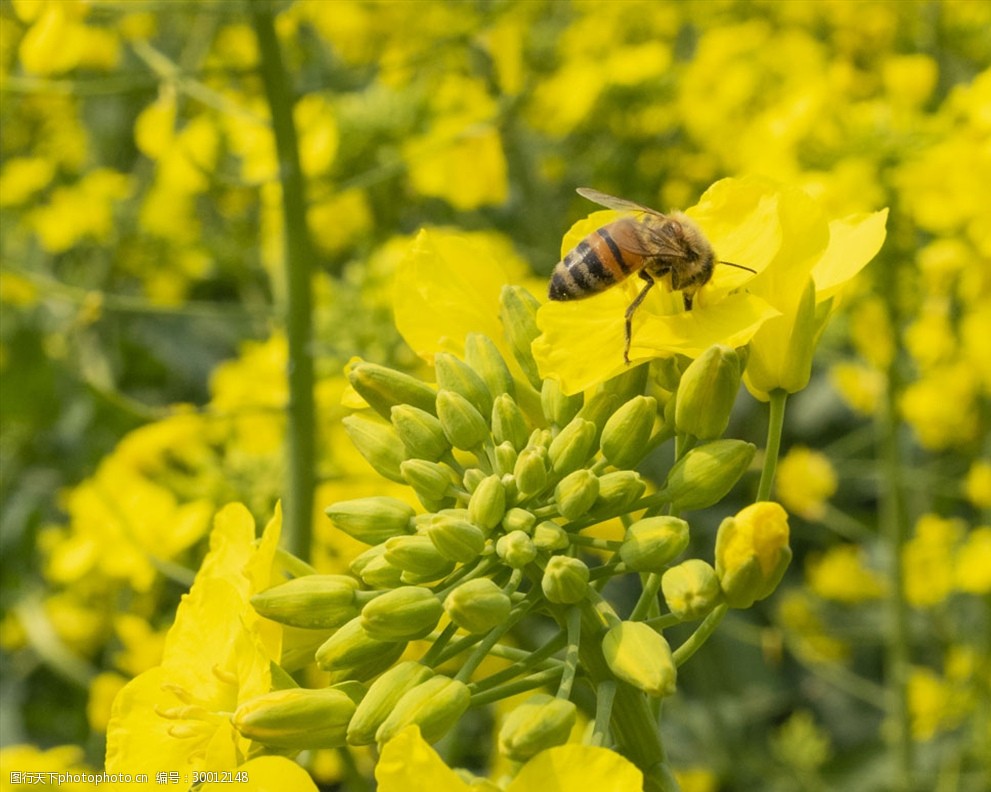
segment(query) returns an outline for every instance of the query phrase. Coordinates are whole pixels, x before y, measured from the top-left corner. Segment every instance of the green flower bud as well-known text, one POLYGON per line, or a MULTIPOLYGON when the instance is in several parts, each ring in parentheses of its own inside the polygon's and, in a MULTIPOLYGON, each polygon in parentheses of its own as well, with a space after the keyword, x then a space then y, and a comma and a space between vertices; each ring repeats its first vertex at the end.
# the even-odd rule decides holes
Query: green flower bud
POLYGON ((576 722, 577 710, 573 702, 541 693, 531 696, 521 705, 512 710, 505 720, 498 736, 499 751, 514 761, 524 762, 544 750, 566 743, 576 722))
POLYGON ((435 742, 445 735, 456 723, 467 709, 470 703, 470 693, 468 687, 462 682, 442 676, 434 676, 406 692, 399 700, 392 711, 376 732, 376 740, 380 745, 387 742, 406 726, 414 724, 419 726, 422 738, 429 743, 435 742))
POLYGON ((258 613, 264 617, 290 626, 314 629, 332 629, 340 626, 358 615, 358 608, 355 601, 355 592, 359 582, 351 577, 343 575, 306 575, 272 587, 251 597, 251 604, 258 613))
POLYGON ((359 704, 347 728, 347 743, 354 746, 369 745, 375 743, 375 733, 395 707, 399 700, 408 691, 432 677, 434 672, 428 667, 414 661, 406 661, 398 664, 388 670, 372 683, 366 695, 359 704))
POLYGON ((715 547, 716 571, 727 602, 732 608, 746 608, 770 595, 778 585, 792 557, 789 545, 789 530, 787 513, 778 503, 761 501, 744 508, 735 516, 724 519, 717 532, 715 547))
POLYGON ((508 474, 512 474, 518 455, 511 442, 506 441, 496 446, 495 450, 496 464, 496 468, 499 474, 503 475, 508 474))
POLYGON ((491 580, 487 578, 479 578, 463 582, 445 598, 444 609, 451 620, 461 628, 472 634, 482 634, 504 623, 510 614, 512 604, 509 596, 491 580))
POLYGON ((329 688, 317 690, 300 688, 292 688, 267 693, 248 700, 237 708, 231 720, 234 727, 242 736, 271 747, 297 749, 337 748, 344 746, 349 722, 357 707, 344 691, 329 688))
POLYGON ((577 520, 588 512, 594 503, 599 493, 599 482, 596 476, 590 471, 586 469, 579 469, 568 475, 555 488, 554 499, 560 513, 570 520, 577 520))
MULTIPOLYGON (((617 404, 623 404, 635 396, 643 394, 647 385, 649 372, 652 367, 646 364, 627 366, 624 371, 608 380, 600 386, 600 392, 614 395, 617 404)), ((662 360, 653 361, 658 365, 662 364, 662 360)))
POLYGON ((502 394, 515 395, 515 385, 510 370, 494 342, 486 335, 479 333, 469 333, 466 338, 465 345, 465 361, 482 379, 486 384, 489 393, 495 396, 502 394))
POLYGON ((587 592, 589 578, 590 574, 587 565, 578 559, 567 556, 556 555, 550 558, 544 571, 541 583, 543 593, 548 601, 557 604, 573 604, 582 600, 587 592))
POLYGON ((463 396, 451 390, 440 390, 437 395, 436 403, 438 416, 445 435, 453 446, 465 450, 470 450, 482 444, 489 435, 489 430, 485 420, 475 407, 463 396))
POLYGON ((603 455, 611 464, 618 468, 632 468, 639 462, 647 450, 657 411, 657 404, 655 398, 644 396, 636 396, 621 406, 608 420, 602 432, 600 444, 603 455))
POLYGON ((507 286, 503 287, 500 297, 500 309, 499 314, 512 354, 532 386, 539 390, 542 384, 536 363, 531 352, 531 345, 540 333, 536 321, 536 314, 540 304, 526 289, 520 286, 507 286))
POLYGON ((467 521, 437 514, 424 531, 437 550, 443 557, 456 562, 469 563, 480 555, 485 545, 485 533, 478 527, 467 521))
POLYGON ((443 606, 434 592, 427 588, 412 586, 403 586, 377 596, 365 605, 361 612, 361 624, 367 635, 376 640, 389 641, 407 641, 421 638, 429 634, 436 626, 443 612, 443 606))
POLYGON ((548 472, 545 460, 545 453, 535 448, 526 448, 518 456, 513 473, 519 493, 526 498, 542 491, 547 484, 548 472))
POLYGON ((536 557, 536 549, 530 537, 522 531, 514 531, 500 537, 496 544, 496 553, 501 558, 512 568, 523 568, 536 557))
POLYGON ((502 526, 505 532, 521 531, 528 534, 531 533, 536 523, 536 518, 530 511, 520 508, 511 508, 506 513, 502 521, 502 526))
POLYGON ((655 697, 669 696, 675 692, 677 671, 668 642, 658 633, 643 622, 623 621, 610 629, 603 638, 602 651, 607 664, 616 677, 655 697))
POLYGON ((560 385, 556 380, 548 379, 543 382, 541 389, 541 402, 542 410, 549 423, 562 427, 572 421, 583 405, 584 401, 583 394, 579 393, 571 396, 565 395, 561 389, 560 385))
POLYGON ((452 471, 445 465, 420 459, 405 460, 400 466, 400 470, 406 481, 414 490, 422 502, 436 503, 444 500, 448 496, 454 482, 452 471))
POLYGON ((564 549, 570 544, 567 532, 556 523, 549 521, 544 521, 535 528, 533 534, 533 538, 534 544, 538 549, 551 552, 564 549))
POLYGON ((465 397, 478 411, 483 416, 490 416, 493 405, 493 399, 484 381, 471 367, 451 354, 442 352, 435 354, 434 361, 438 386, 442 389, 453 391, 465 397))
POLYGON ((657 382, 663 389, 672 392, 677 392, 683 373, 691 363, 691 359, 683 355, 677 355, 655 360, 651 368, 657 382))
POLYGON ((391 411, 391 421, 409 457, 433 461, 437 460, 450 449, 450 445, 444 433, 439 420, 432 414, 418 408, 403 404, 394 406, 391 411))
POLYGON ((712 566, 700 559, 689 559, 665 571, 661 580, 661 586, 664 598, 671 612, 682 620, 691 620, 704 618, 721 600, 722 593, 717 575, 712 566))
POLYGON ((388 421, 392 406, 402 404, 411 405, 433 414, 436 395, 434 389, 414 377, 377 364, 362 362, 352 368, 348 374, 349 381, 360 396, 377 412, 388 421))
POLYGON ((315 655, 316 663, 322 669, 331 673, 331 682, 339 682, 349 679, 364 681, 372 678, 391 666, 402 654, 406 647, 406 642, 390 642, 374 639, 364 631, 361 617, 357 617, 340 628, 318 648, 315 655))
POLYGON ((595 446, 598 447, 605 424, 615 411, 620 403, 614 394, 606 392, 601 392, 586 401, 576 417, 592 422, 596 428, 595 446))
POLYGON ((726 439, 711 442, 689 450, 671 469, 660 494, 673 504, 675 511, 697 510, 713 505, 725 496, 748 468, 756 450, 753 444, 738 440, 726 439))
POLYGON ((525 447, 530 431, 524 414, 511 396, 504 393, 495 398, 492 413, 492 435, 497 443, 510 442, 517 451, 525 447))
POLYGON ((575 418, 553 439, 548 450, 548 459, 554 472, 559 475, 565 475, 581 467, 594 452, 595 446, 596 429, 593 423, 580 418, 575 418))
POLYGON ((676 431, 694 436, 702 440, 713 440, 720 437, 727 428, 731 411, 739 389, 741 374, 740 360, 734 349, 725 345, 717 344, 710 347, 688 366, 681 379, 675 412, 676 431))
POLYGON ((399 499, 386 496, 374 496, 333 503, 325 512, 336 528, 361 542, 372 545, 378 544, 391 537, 406 534, 412 531, 411 520, 415 513, 413 508, 399 499))
POLYGON ((618 514, 628 511, 629 507, 639 499, 646 489, 646 484, 634 470, 618 470, 599 476, 599 494, 592 508, 593 514, 618 514))
POLYGON ((405 458, 403 445, 392 426, 360 415, 352 415, 341 419, 344 429, 352 443, 359 452, 378 473, 389 480, 399 483, 404 483, 400 469, 400 464, 405 458))
POLYGON ((384 543, 374 546, 352 559, 349 565, 349 570, 360 579, 367 586, 378 589, 387 588, 393 588, 400 585, 402 570, 390 564, 384 557, 385 551, 384 543))
POLYGON ((506 508, 506 496, 505 489, 498 475, 493 474, 482 480, 475 489, 470 498, 468 506, 468 520, 485 531, 490 531, 498 525, 504 516, 506 508))
POLYGON ((470 493, 474 492, 480 483, 486 478, 486 474, 480 469, 476 467, 466 469, 463 479, 464 488, 470 493))
POLYGON ((631 569, 642 572, 659 572, 672 560, 685 550, 689 542, 689 524, 682 519, 672 516, 656 516, 639 520, 628 527, 620 551, 620 557, 631 569))
MULTIPOLYGON (((453 563, 440 554, 428 536, 422 535, 394 537, 386 541, 384 557, 387 562, 405 572, 411 573, 424 581, 436 580, 449 573, 453 568, 453 563)), ((407 579, 401 575, 401 581, 407 579)))

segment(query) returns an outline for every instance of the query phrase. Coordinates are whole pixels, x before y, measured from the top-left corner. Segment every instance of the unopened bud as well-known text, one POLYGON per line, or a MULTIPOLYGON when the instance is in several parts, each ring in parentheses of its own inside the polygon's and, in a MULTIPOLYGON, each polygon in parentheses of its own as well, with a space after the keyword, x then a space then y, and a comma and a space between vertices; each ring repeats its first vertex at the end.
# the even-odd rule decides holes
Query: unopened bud
POLYGON ((518 451, 525 447, 530 433, 526 419, 520 408, 511 396, 505 393, 496 397, 493 404, 492 419, 492 435, 496 442, 500 443, 509 442, 518 451))
POLYGON ((442 501, 448 494, 455 482, 452 476, 452 471, 445 465, 421 459, 412 459, 401 462, 400 469, 406 481, 414 490, 422 502, 437 503, 442 501))
POLYGON ((419 728, 423 739, 429 743, 435 742, 445 735, 457 722, 470 705, 470 691, 464 683, 444 676, 434 676, 406 692, 399 700, 392 711, 376 732, 376 740, 380 745, 387 742, 406 726, 416 724, 419 728))
POLYGON ((393 588, 400 584, 402 570, 390 564, 384 557, 385 545, 381 544, 372 547, 352 559, 348 569, 366 585, 372 588, 393 588))
POLYGON ((361 624, 361 617, 357 617, 340 628, 318 648, 315 655, 316 663, 322 669, 331 673, 331 682, 338 682, 348 679, 363 681, 373 678, 393 664, 402 654, 406 647, 406 642, 388 642, 374 639, 367 634, 361 624))
POLYGON ((593 454, 596 435, 596 429, 593 423, 580 418, 575 418, 553 439, 548 450, 548 459, 554 472, 559 475, 565 475, 581 467, 589 458, 593 454))
POLYGON ((582 600, 587 592, 590 574, 587 565, 579 559, 558 555, 550 558, 544 571, 541 584, 543 592, 548 601, 558 604, 573 604, 582 600))
POLYGON ((562 427, 572 421, 583 405, 584 401, 582 392, 569 396, 564 394, 558 382, 552 379, 548 379, 543 382, 541 389, 541 404, 543 413, 549 423, 562 427))
POLYGON ((511 351, 531 385, 536 389, 540 389, 542 384, 536 363, 531 352, 531 345, 540 333, 536 321, 536 314, 540 304, 524 287, 507 285, 503 287, 500 297, 500 308, 499 315, 511 351))
POLYGON ((334 503, 325 512, 337 528, 357 540, 372 545, 378 544, 391 537, 406 534, 412 531, 411 520, 415 513, 413 508, 406 503, 396 498, 385 496, 373 496, 334 503))
POLYGON ((437 514, 424 531, 440 554, 444 557, 455 562, 469 563, 480 555, 485 545, 485 533, 477 526, 467 521, 437 514))
POLYGON ((634 470, 618 470, 599 476, 599 493, 592 509, 593 513, 600 515, 625 513, 643 494, 646 489, 646 484, 634 470))
POLYGON ((672 560, 682 553, 688 545, 690 537, 688 522, 673 516, 656 516, 639 520, 628 527, 620 551, 620 557, 631 569, 642 572, 659 572, 672 560))
POLYGON ((512 474, 518 456, 515 448, 510 442, 506 441, 496 446, 495 453, 496 470, 501 475, 512 474))
POLYGON ((727 428, 731 411, 739 389, 741 374, 740 360, 734 348, 721 344, 717 344, 710 347, 687 367, 679 384, 675 414, 675 425, 678 432, 692 435, 701 440, 713 440, 719 438, 727 428))
POLYGON ((329 688, 319 689, 291 688, 269 692, 246 701, 237 708, 231 719, 233 726, 243 737, 275 748, 310 749, 333 748, 342 747, 345 743, 348 724, 356 709, 354 701, 343 691, 329 688))
POLYGON ((511 611, 511 601, 508 595, 491 580, 487 578, 479 578, 463 582, 446 597, 444 604, 444 609, 452 621, 467 632, 474 634, 484 633, 504 623, 511 611))
POLYGON ((561 515, 571 520, 576 520, 586 515, 594 503, 599 493, 599 483, 597 477, 590 471, 586 469, 579 469, 565 477, 557 486, 554 494, 555 502, 561 515))
POLYGON ((492 396, 503 394, 515 395, 515 384, 509 369, 495 343, 486 335, 479 333, 469 333, 466 338, 465 345, 465 361, 483 380, 492 396))
POLYGON ((358 615, 358 608, 355 602, 355 592, 359 582, 348 575, 306 575, 272 587, 251 597, 251 604, 261 616, 290 626, 314 629, 332 629, 340 626, 358 615))
POLYGON ((437 596, 430 589, 416 586, 403 586, 377 596, 365 605, 361 612, 361 623, 367 635, 374 639, 386 641, 407 641, 421 638, 429 634, 436 626, 443 612, 443 607, 437 596))
POLYGON ((577 720, 577 708, 573 702, 541 693, 533 695, 509 713, 500 730, 498 740, 499 750, 513 761, 524 762, 542 751, 566 743, 577 720))
POLYGON ((391 421, 409 456, 413 458, 435 461, 450 449, 450 445, 444 433, 439 420, 431 413, 409 405, 402 404, 391 408, 391 421))
POLYGON ((548 551, 552 552, 566 548, 569 544, 568 534, 562 527, 551 521, 545 521, 536 526, 533 532, 533 537, 534 545, 540 550, 548 551))
POLYGON ((536 518, 533 513, 525 509, 519 508, 511 508, 506 513, 502 521, 503 530, 507 533, 515 531, 520 531, 528 534, 532 533, 533 528, 536 523, 536 518))
POLYGON ((437 393, 436 403, 438 416, 445 435, 452 445, 463 450, 470 450, 482 444, 489 434, 488 427, 485 420, 472 403, 460 394, 449 390, 442 390, 437 393))
POLYGON ((740 440, 726 439, 711 442, 689 450, 671 469, 660 494, 673 504, 675 511, 695 510, 705 508, 716 503, 726 495, 748 468, 756 450, 754 445, 740 440))
MULTIPOLYGON (((624 371, 603 383, 600 387, 600 392, 610 394, 616 397, 618 404, 623 404, 635 396, 643 394, 647 386, 649 370, 654 366, 646 364, 627 366, 624 371)), ((662 364, 662 358, 652 361, 658 365, 662 364)))
POLYGON ((536 557, 536 549, 530 537, 522 531, 514 531, 500 537, 496 544, 496 554, 505 561, 507 565, 513 568, 523 568, 536 557))
POLYGON ((712 566, 700 559, 689 559, 665 571, 661 580, 661 588, 668 607, 673 614, 684 621, 704 618, 721 601, 722 593, 717 575, 712 566))
POLYGON ((787 513, 778 503, 761 501, 744 508, 735 516, 724 519, 717 532, 715 547, 716 571, 728 604, 735 608, 746 608, 770 595, 778 585, 792 557, 789 545, 789 530, 787 513))
POLYGON ((483 379, 468 365, 451 354, 442 352, 435 355, 434 361, 438 387, 458 393, 467 399, 478 411, 483 417, 491 414, 493 399, 483 379))
POLYGON ((607 664, 616 677, 655 697, 669 696, 675 692, 677 673, 669 644, 663 637, 644 622, 624 621, 610 628, 602 640, 602 652, 607 664))
POLYGON ((421 535, 394 537, 386 541, 384 557, 388 563, 425 581, 435 580, 449 573, 453 568, 453 562, 441 555, 428 536, 421 535))
POLYGON ((602 432, 600 444, 604 456, 613 466, 623 469, 633 468, 646 453, 657 412, 657 404, 655 398, 644 396, 636 396, 621 406, 608 420, 602 432))
POLYGON ((389 480, 404 484, 399 464, 405 459, 404 447, 392 426, 361 415, 351 415, 341 419, 344 429, 352 443, 359 452, 378 473, 389 480))
POLYGON ((513 472, 518 491, 526 498, 542 491, 547 483, 547 467, 545 461, 545 453, 535 448, 525 448, 518 456, 513 472))
POLYGON ((354 746, 369 745, 375 743, 375 733, 391 712, 402 696, 409 690, 432 677, 434 672, 428 667, 414 661, 404 661, 386 671, 371 684, 366 695, 360 702, 347 728, 347 743, 354 746))
POLYGON ((506 508, 506 498, 505 489, 498 475, 493 474, 482 480, 475 489, 470 498, 468 508, 468 515, 469 521, 486 531, 490 531, 498 525, 504 516, 506 508))
POLYGON ((463 479, 464 488, 470 493, 474 492, 480 483, 486 478, 486 474, 480 468, 474 467, 470 467, 465 472, 463 479))
POLYGON ((595 446, 600 443, 601 434, 608 419, 613 415, 620 403, 614 394, 606 392, 599 392, 585 402, 577 417, 592 422, 596 428, 595 446))
POLYGON ((414 406, 431 413, 435 410, 434 403, 436 396, 434 389, 412 376, 377 364, 361 362, 350 370, 347 377, 352 386, 369 405, 384 418, 389 420, 392 406, 406 404, 414 406))

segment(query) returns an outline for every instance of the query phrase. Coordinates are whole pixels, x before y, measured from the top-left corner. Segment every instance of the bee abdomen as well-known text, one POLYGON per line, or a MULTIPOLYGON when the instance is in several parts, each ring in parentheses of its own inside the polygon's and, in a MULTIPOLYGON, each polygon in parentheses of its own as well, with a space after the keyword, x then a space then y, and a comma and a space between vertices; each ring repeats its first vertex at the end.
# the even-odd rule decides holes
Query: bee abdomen
POLYGON ((557 265, 552 274, 549 286, 549 297, 553 300, 579 299, 598 293, 620 281, 641 265, 640 258, 623 252, 612 238, 607 227, 603 227, 589 235, 572 250, 557 265))

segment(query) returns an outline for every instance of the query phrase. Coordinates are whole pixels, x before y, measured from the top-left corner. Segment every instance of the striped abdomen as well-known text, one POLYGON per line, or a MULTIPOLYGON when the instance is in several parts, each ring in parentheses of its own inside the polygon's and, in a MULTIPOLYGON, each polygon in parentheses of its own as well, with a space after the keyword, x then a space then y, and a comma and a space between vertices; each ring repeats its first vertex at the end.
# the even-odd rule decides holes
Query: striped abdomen
POLYGON ((556 266, 552 273, 549 286, 549 297, 553 300, 572 300, 591 296, 612 286, 644 266, 644 257, 629 250, 630 245, 621 246, 616 239, 627 239, 636 233, 632 227, 633 221, 624 218, 600 228, 590 234, 572 250, 556 266))

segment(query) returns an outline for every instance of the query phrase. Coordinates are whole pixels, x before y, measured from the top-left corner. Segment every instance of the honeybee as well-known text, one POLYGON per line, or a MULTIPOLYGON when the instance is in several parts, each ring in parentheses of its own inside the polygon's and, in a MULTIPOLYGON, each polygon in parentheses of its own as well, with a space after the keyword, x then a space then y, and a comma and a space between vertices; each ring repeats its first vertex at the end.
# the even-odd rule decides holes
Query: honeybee
MULTIPOLYGON (((549 298, 558 301, 583 299, 610 288, 635 272, 646 284, 626 310, 624 360, 628 365, 633 315, 657 279, 669 276, 671 289, 681 291, 686 309, 690 311, 695 293, 711 279, 717 260, 712 247, 697 224, 681 212, 662 213, 643 205, 589 188, 578 188, 577 192, 589 200, 611 209, 639 213, 640 217, 623 217, 591 232, 554 267, 549 284, 549 298)), ((717 262, 727 264, 754 272, 750 268, 728 262, 717 262)))

